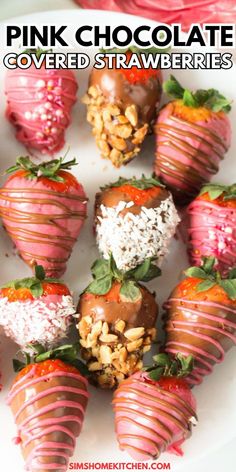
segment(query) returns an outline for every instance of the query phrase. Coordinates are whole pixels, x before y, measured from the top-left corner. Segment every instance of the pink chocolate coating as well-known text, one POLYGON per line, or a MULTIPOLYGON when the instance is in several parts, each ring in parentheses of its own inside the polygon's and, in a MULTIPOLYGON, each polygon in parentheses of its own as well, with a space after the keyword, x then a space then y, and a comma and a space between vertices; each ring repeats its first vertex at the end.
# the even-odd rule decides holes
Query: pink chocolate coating
POLYGON ((183 119, 174 116, 173 104, 171 102, 160 111, 156 124, 157 142, 157 148, 155 166, 155 172, 173 193, 176 200, 179 204, 184 204, 192 200, 199 192, 202 185, 210 180, 212 176, 218 171, 219 164, 230 145, 231 139, 231 128, 229 119, 227 115, 223 113, 220 114, 212 113, 211 118, 206 121, 189 122, 183 119))
POLYGON ((195 400, 190 390, 179 388, 177 393, 165 390, 156 383, 150 383, 150 379, 147 381, 147 374, 142 372, 138 372, 122 382, 114 394, 113 405, 115 413, 115 421, 117 438, 121 450, 126 450, 134 460, 141 461, 158 458, 162 452, 167 451, 179 454, 183 454, 179 446, 191 435, 191 423, 196 424, 197 421, 195 412, 196 406, 195 400))
POLYGON ((196 265, 200 265, 202 256, 212 256, 217 258, 218 262, 218 268, 221 272, 225 273, 236 265, 236 208, 223 206, 218 205, 214 200, 207 201, 200 198, 194 200, 187 209, 188 221, 188 249, 190 262, 196 265))
POLYGON ((73 72, 67 69, 47 70, 43 64, 41 68, 37 70, 33 64, 29 69, 23 70, 19 68, 7 71, 5 85, 5 92, 7 99, 7 104, 6 115, 9 120, 16 128, 16 138, 25 145, 29 151, 34 149, 42 153, 53 154, 62 148, 65 142, 64 136, 65 130, 70 125, 70 117, 71 109, 76 100, 77 84, 73 72))
POLYGON ((0 213, 2 217, 4 226, 15 244, 21 256, 28 265, 33 266, 37 263, 43 266, 48 276, 54 276, 59 277, 66 271, 66 263, 70 256, 73 247, 81 230, 87 210, 86 197, 83 187, 79 183, 75 186, 71 186, 69 191, 63 193, 52 189, 49 185, 48 189, 41 179, 28 179, 21 176, 14 176, 14 180, 10 177, 0 191, 0 213))
POLYGON ((17 425, 18 435, 14 442, 21 445, 22 450, 26 463, 26 471, 39 470, 43 472, 51 470, 60 471, 67 470, 69 458, 73 454, 76 442, 76 438, 80 434, 88 400, 87 381, 80 373, 71 373, 60 370, 46 374, 38 378, 34 376, 35 367, 33 365, 29 372, 12 386, 7 401, 11 408, 17 425))

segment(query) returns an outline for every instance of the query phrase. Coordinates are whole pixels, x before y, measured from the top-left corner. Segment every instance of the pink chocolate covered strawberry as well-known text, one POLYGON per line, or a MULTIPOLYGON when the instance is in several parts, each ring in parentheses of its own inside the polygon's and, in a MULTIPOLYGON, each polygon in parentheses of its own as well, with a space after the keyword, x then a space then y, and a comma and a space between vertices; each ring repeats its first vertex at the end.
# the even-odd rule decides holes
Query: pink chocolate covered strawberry
POLYGON ((174 100, 163 107, 159 114, 156 126, 157 140, 157 147, 155 165, 155 173, 173 193, 175 201, 180 205, 184 205, 190 202, 198 193, 202 185, 210 181, 211 177, 218 171, 220 162, 229 148, 231 140, 231 126, 227 114, 230 110, 230 102, 215 89, 199 90, 194 93, 187 89, 183 88, 172 75, 165 83, 163 88, 174 100))
POLYGON ((186 357, 179 354, 172 361, 165 353, 154 356, 154 365, 143 372, 137 372, 128 379, 123 381, 115 392, 113 401, 117 439, 121 450, 126 450, 134 460, 140 461, 158 458, 163 451, 172 452, 182 456, 181 444, 191 436, 192 425, 197 425, 196 402, 184 377, 192 370, 192 356, 186 357))
POLYGON ((172 355, 180 352, 185 355, 192 355, 194 358, 194 368, 187 380, 192 385, 201 383, 204 377, 212 372, 215 364, 223 362, 226 352, 236 344, 236 270, 232 269, 226 278, 222 278, 219 272, 214 270, 215 258, 205 258, 204 263, 202 267, 191 267, 185 273, 187 277, 175 287, 165 305, 165 326, 166 334, 165 351, 172 355))
POLYGON ((18 344, 23 348, 28 344, 40 343, 46 346, 50 347, 57 344, 67 336, 69 329, 73 322, 73 317, 75 310, 72 296, 67 286, 60 280, 45 277, 45 273, 42 266, 35 266, 35 277, 14 280, 6 284, 0 288, 0 326, 3 326, 5 333, 18 344))
POLYGON ((228 186, 216 184, 209 184, 203 187, 199 195, 189 206, 187 210, 188 219, 188 247, 190 262, 196 265, 200 265, 202 256, 212 256, 217 258, 219 271, 227 272, 236 266, 236 184, 228 186))
POLYGON ((117 69, 115 60, 112 68, 108 68, 108 58, 105 59, 107 65, 102 69, 93 68, 89 81, 89 87, 86 95, 84 96, 83 101, 87 106, 87 119, 92 126, 95 139, 103 157, 110 159, 114 166, 118 167, 131 161, 139 152, 142 144, 147 134, 152 128, 160 101, 162 90, 161 86, 162 80, 161 70, 152 67, 144 68, 140 53, 148 52, 148 50, 141 51, 135 47, 131 47, 127 51, 123 50, 108 50, 107 53, 113 53, 121 52, 126 55, 128 65, 136 54, 140 57, 141 67, 134 65, 128 69, 124 68, 117 69))
MULTIPOLYGON (((7 104, 6 115, 9 120, 16 128, 16 138, 25 145, 29 152, 35 150, 45 154, 53 154, 62 148, 65 142, 64 133, 70 122, 71 109, 76 100, 77 84, 74 74, 71 70, 65 69, 45 69, 44 62, 39 70, 33 64, 27 69, 23 70, 19 68, 7 71, 5 87, 5 92, 7 99, 7 104)), ((38 50, 34 52, 39 58, 42 51, 38 50)))
POLYGON ((38 345, 33 357, 26 353, 26 366, 18 360, 14 362, 15 370, 21 370, 16 377, 9 393, 7 401, 14 416, 18 434, 14 442, 20 445, 25 462, 25 469, 31 472, 35 471, 46 472, 53 470, 59 472, 67 470, 69 459, 73 454, 76 444, 76 438, 80 435, 88 400, 87 381, 82 374, 81 365, 76 359, 76 347, 69 345, 60 347, 52 351, 46 352, 38 345))
POLYGON ((68 259, 82 227, 86 212, 86 197, 83 187, 71 173, 66 171, 75 165, 76 161, 63 162, 62 158, 36 165, 27 157, 20 157, 15 165, 6 172, 12 174, 0 190, 0 212, 5 228, 15 244, 23 260, 32 267, 36 264, 42 264, 48 276, 60 276, 65 272, 68 259))

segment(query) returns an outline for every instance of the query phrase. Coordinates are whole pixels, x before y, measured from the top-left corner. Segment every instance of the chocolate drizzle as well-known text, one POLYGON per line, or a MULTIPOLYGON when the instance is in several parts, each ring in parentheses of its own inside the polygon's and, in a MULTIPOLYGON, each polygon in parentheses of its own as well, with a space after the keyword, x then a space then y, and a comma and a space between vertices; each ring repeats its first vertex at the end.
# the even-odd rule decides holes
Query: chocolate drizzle
POLYGON ((186 378, 192 385, 201 383, 205 375, 209 375, 212 371, 215 364, 220 363, 224 360, 225 353, 236 343, 236 310, 235 303, 229 304, 217 303, 209 301, 189 300, 176 296, 176 292, 174 291, 164 306, 166 311, 165 322, 166 338, 165 351, 171 354, 176 354, 180 352, 185 355, 192 354, 195 360, 193 372, 186 378))
POLYGON ((149 383, 145 378, 145 374, 139 373, 122 382, 122 383, 115 392, 113 401, 115 416, 117 438, 121 449, 127 450, 134 459, 139 460, 157 459, 161 453, 167 450, 176 442, 188 438, 191 434, 191 424, 192 418, 196 418, 196 414, 192 407, 177 394, 164 390, 158 386, 158 383, 154 384, 149 383))
POLYGON ((52 190, 22 187, 15 189, 6 186, 0 190, 0 213, 3 219, 4 226, 19 250, 21 256, 28 265, 32 266, 43 261, 47 274, 60 275, 65 271, 65 265, 70 256, 74 243, 75 243, 84 219, 86 216, 86 203, 87 199, 83 193, 82 187, 75 193, 68 194, 57 192, 52 190), (74 221, 74 228, 70 224, 74 221), (37 212, 33 210, 37 207, 37 212))
POLYGON ((21 444, 23 455, 26 462, 26 470, 39 470, 42 472, 46 472, 50 470, 66 470, 69 462, 69 458, 73 453, 75 446, 76 438, 80 433, 88 400, 87 383, 86 379, 79 374, 61 371, 59 370, 37 378, 33 376, 35 367, 33 365, 28 374, 13 385, 8 397, 8 403, 12 410, 18 430, 18 435, 17 442, 21 444))
MULTIPOLYGON (((217 134, 217 129, 213 132, 213 126, 207 128, 207 124, 192 123, 176 117, 172 112, 172 105, 169 103, 169 115, 166 115, 165 108, 161 111, 156 125, 157 139, 157 149, 155 167, 156 174, 161 177, 163 181, 173 193, 177 202, 181 204, 186 204, 197 195, 202 185, 210 180, 210 177, 218 171, 218 167, 219 161, 223 159, 228 147, 226 139, 217 134)), ((226 126, 223 119, 218 119, 222 124, 222 130, 226 126)))

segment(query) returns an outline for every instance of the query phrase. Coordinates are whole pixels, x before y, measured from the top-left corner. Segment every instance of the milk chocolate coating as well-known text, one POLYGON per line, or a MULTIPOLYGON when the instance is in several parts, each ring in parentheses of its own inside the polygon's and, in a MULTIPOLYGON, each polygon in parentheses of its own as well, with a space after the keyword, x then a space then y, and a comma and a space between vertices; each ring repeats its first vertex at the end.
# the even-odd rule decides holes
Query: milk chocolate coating
POLYGON ((144 327, 146 330, 155 326, 158 313, 158 306, 152 293, 147 290, 144 286, 140 286, 142 296, 136 302, 112 301, 106 300, 106 296, 98 296, 90 294, 82 294, 78 306, 78 312, 81 318, 85 316, 91 316, 94 323, 99 320, 107 322, 111 327, 110 333, 115 329, 115 323, 119 320, 124 320, 127 324, 127 329, 135 327, 144 327))
MULTIPOLYGON (((95 197, 95 219, 97 216, 101 216, 100 206, 103 205, 106 207, 116 207, 121 201, 128 202, 132 201, 130 195, 124 191, 123 192, 119 191, 116 187, 111 187, 97 193, 95 197)), ((155 208, 159 207, 162 201, 167 199, 170 194, 168 190, 163 187, 160 187, 160 191, 155 197, 151 197, 145 202, 140 205, 135 204, 132 206, 123 210, 120 214, 124 216, 127 212, 135 214, 139 214, 142 206, 148 208, 155 208)))
POLYGON ((146 123, 150 124, 155 118, 160 101, 162 92, 161 83, 160 71, 157 71, 157 77, 151 77, 145 82, 133 83, 129 83, 122 72, 118 70, 105 68, 103 69, 97 69, 93 68, 90 77, 89 86, 97 86, 109 103, 116 103, 121 109, 124 112, 127 106, 134 104, 138 107, 139 125, 142 125, 146 123))
POLYGON ((195 361, 193 370, 188 379, 190 384, 196 384, 201 383, 204 376, 211 373, 214 365, 223 361, 225 354, 236 342, 236 307, 234 302, 226 304, 207 300, 203 301, 195 300, 189 300, 185 297, 181 297, 177 286, 165 304, 166 313, 165 318, 165 323, 166 337, 165 350, 171 354, 175 354, 181 352, 186 355, 192 354, 195 361))
POLYGON ((48 378, 43 378, 35 383, 33 379, 28 378, 22 381, 19 390, 14 397, 10 400, 12 393, 19 387, 13 387, 9 396, 9 402, 14 418, 17 414, 16 422, 23 456, 30 471, 47 472, 52 469, 51 464, 57 465, 57 468, 53 468, 57 472, 62 472, 68 464, 69 456, 73 455, 74 447, 74 440, 80 433, 87 404, 87 393, 86 384, 80 375, 76 376, 61 375, 55 372, 48 375, 48 378), (52 407, 50 411, 40 414, 40 409, 48 406, 52 407), (60 427, 65 428, 71 433, 71 438, 68 433, 61 431, 60 427), (75 393, 66 391, 67 387, 74 389, 75 393), (34 461, 36 461, 43 467, 35 467, 34 461), (75 405, 80 404, 81 408, 74 408, 71 402, 75 405), (51 393, 54 388, 58 388, 58 392, 51 393), (35 399, 38 394, 42 394, 41 398, 35 399), (61 401, 61 405, 55 403, 61 401), (31 414, 35 417, 30 419, 31 414), (29 400, 33 400, 28 405, 29 400), (46 431, 51 427, 51 431, 46 431), (46 451, 48 454, 44 455, 46 451))

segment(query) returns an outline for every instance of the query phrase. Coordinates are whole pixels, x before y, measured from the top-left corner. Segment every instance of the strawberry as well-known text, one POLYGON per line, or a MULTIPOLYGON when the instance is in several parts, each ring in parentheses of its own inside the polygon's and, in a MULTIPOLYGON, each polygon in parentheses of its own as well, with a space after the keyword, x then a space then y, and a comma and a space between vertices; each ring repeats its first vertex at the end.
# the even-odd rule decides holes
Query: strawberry
POLYGON ((114 393, 113 404, 115 415, 115 423, 117 439, 121 450, 125 450, 134 459, 140 461, 158 458, 163 451, 171 452, 179 455, 183 455, 181 444, 191 436, 191 428, 197 424, 196 407, 196 402, 184 377, 192 370, 192 356, 185 357, 180 354, 176 355, 175 359, 170 359, 168 355, 164 353, 153 357, 154 365, 136 373, 122 382, 114 393))
POLYGON ((174 355, 179 352, 185 355, 192 355, 194 358, 194 369, 187 379, 191 385, 197 384, 202 382, 204 376, 211 373, 215 364, 221 363, 224 360, 225 354, 236 342, 236 269, 232 269, 227 278, 223 277, 213 268, 216 262, 214 258, 203 258, 203 265, 200 267, 192 267, 185 271, 187 277, 175 287, 164 306, 165 310, 165 326, 166 334, 165 351, 174 355))
POLYGON ((60 280, 45 277, 44 267, 35 265, 35 277, 14 280, 6 284, 0 288, 0 325, 4 327, 5 334, 11 338, 18 344, 23 347, 30 343, 41 343, 50 347, 56 344, 66 337, 73 322, 73 315, 75 315, 75 310, 72 296, 67 286, 60 280))
POLYGON ((6 173, 12 173, 0 191, 0 213, 2 217, 4 226, 13 241, 23 260, 32 268, 37 263, 43 265, 48 276, 60 276, 66 271, 66 265, 78 236, 81 230, 86 213, 86 197, 83 187, 72 174, 66 171, 76 164, 75 159, 66 163, 62 158, 36 165, 27 157, 21 157, 17 159, 16 165, 8 169, 6 173))
POLYGON ((76 438, 80 435, 88 400, 87 381, 81 373, 81 363, 76 361, 77 349, 73 345, 62 346, 52 351, 46 352, 38 344, 34 349, 33 357, 26 352, 26 365, 16 359, 13 364, 16 370, 22 369, 17 375, 9 393, 7 401, 14 416, 18 434, 15 443, 20 444, 27 470, 38 470, 45 472, 52 470, 67 470, 69 457, 73 455, 76 443, 76 438))
POLYGON ((162 108, 159 114, 156 125, 157 143, 155 166, 155 173, 173 193, 175 201, 181 206, 190 202, 198 193, 202 185, 208 182, 218 170, 219 162, 230 147, 231 137, 231 126, 227 114, 231 110, 230 102, 215 89, 199 90, 194 93, 187 89, 183 88, 172 75, 163 85, 164 91, 175 99, 162 108))
POLYGON ((216 257, 218 261, 218 268, 221 272, 226 273, 236 265, 236 184, 227 186, 216 184, 209 184, 203 187, 198 197, 191 203, 187 209, 188 233, 188 247, 190 262, 196 265, 200 265, 202 256, 205 255, 216 257))
POLYGON ((125 273, 118 269, 111 254, 109 260, 100 259, 95 262, 91 269, 94 280, 81 295, 77 310, 79 318, 78 327, 82 349, 81 354, 86 361, 91 375, 91 381, 103 388, 113 388, 117 383, 141 368, 143 354, 149 350, 156 334, 155 324, 158 312, 158 307, 155 301, 155 295, 148 291, 146 287, 138 283, 138 281, 146 282, 159 275, 161 271, 148 259, 135 269, 125 273))
MULTIPOLYGON (((161 95, 161 86, 162 80, 161 71, 153 68, 145 69, 134 66, 129 69, 116 69, 116 60, 112 69, 108 68, 107 59, 105 59, 107 66, 102 69, 93 69, 90 76, 87 94, 83 97, 83 101, 87 106, 87 120, 92 126, 95 139, 103 157, 110 159, 114 166, 118 167, 129 162, 139 153, 141 145, 147 134, 152 128, 152 124, 156 116, 157 107, 159 106, 161 95)), ((114 49, 114 52, 121 52, 126 54, 127 65, 132 58, 133 53, 146 52, 131 47, 128 51, 114 49)), ((113 52, 113 50, 109 50, 106 52, 113 52)), ((141 65, 142 61, 140 57, 141 65)))
MULTIPOLYGON (((19 68, 7 71, 5 85, 5 92, 7 99, 7 104, 6 115, 8 119, 16 128, 16 137, 20 142, 24 144, 29 152, 35 150, 45 154, 53 154, 61 149, 64 145, 65 141, 64 137, 65 131, 70 123, 70 116, 72 107, 76 101, 77 84, 74 73, 70 70, 66 69, 45 69, 45 63, 43 63, 40 69, 36 69, 33 64, 27 69, 23 70, 19 68)), ((34 51, 38 57, 45 51, 39 50, 34 51)))
POLYGON ((112 183, 100 189, 102 191, 96 194, 95 207, 95 223, 98 247, 102 255, 107 259, 111 251, 119 269, 126 271, 133 268, 138 264, 142 263, 147 258, 151 257, 156 259, 159 266, 168 252, 168 248, 171 238, 174 234, 179 220, 171 195, 159 181, 154 177, 145 177, 144 175, 138 179, 134 177, 130 179, 119 178, 118 182, 112 183))

